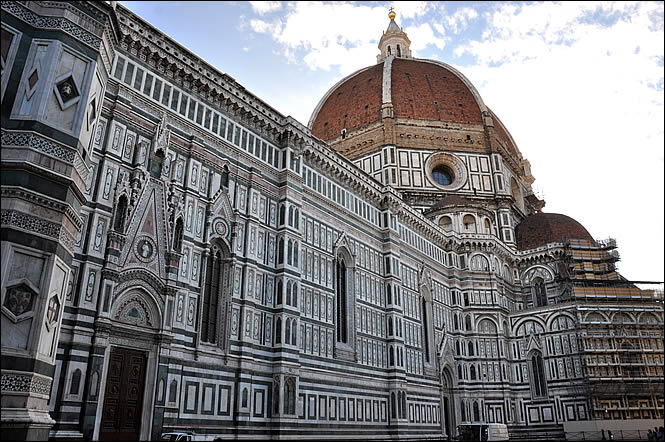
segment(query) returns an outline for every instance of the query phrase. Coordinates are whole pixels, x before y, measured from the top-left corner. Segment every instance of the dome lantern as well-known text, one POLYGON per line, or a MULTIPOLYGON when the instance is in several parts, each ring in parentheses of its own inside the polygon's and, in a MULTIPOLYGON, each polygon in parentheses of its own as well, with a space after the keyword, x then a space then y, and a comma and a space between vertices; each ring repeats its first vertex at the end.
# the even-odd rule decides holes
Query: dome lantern
POLYGON ((380 62, 389 57, 406 58, 412 58, 410 47, 410 41, 408 38, 406 33, 396 24, 395 20, 396 14, 393 8, 391 6, 389 13, 390 22, 387 29, 383 34, 380 40, 378 47, 381 51, 379 55, 377 55, 377 62, 380 62))

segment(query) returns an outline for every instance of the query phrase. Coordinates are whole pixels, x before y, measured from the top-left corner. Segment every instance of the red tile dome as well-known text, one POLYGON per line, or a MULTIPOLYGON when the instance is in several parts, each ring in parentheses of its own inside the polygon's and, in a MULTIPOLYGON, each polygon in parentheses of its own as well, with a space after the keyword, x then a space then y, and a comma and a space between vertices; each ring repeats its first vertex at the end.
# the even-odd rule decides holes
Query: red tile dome
POLYGON ((450 66, 436 61, 417 59, 395 58, 384 60, 376 65, 361 70, 345 78, 331 88, 321 101, 313 113, 309 123, 313 135, 326 141, 339 137, 343 129, 350 132, 380 121, 382 117, 382 105, 392 104, 394 117, 399 118, 469 124, 483 124, 482 112, 487 110, 478 93, 471 83, 459 72, 450 66))
POLYGON ((592 237, 586 229, 577 221, 565 215, 553 213, 537 213, 526 218, 516 227, 515 232, 516 241, 518 250, 527 250, 543 246, 549 243, 560 242, 564 242, 569 239, 588 240, 594 241, 592 237))

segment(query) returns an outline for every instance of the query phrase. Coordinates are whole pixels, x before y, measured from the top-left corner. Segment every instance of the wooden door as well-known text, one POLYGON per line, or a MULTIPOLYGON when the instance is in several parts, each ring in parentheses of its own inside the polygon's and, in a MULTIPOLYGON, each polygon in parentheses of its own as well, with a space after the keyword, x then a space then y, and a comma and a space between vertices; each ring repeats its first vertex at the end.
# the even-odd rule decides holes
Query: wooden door
POLYGON ((114 348, 111 352, 107 377, 99 440, 139 440, 140 433, 146 368, 146 355, 142 352, 120 348, 114 348))

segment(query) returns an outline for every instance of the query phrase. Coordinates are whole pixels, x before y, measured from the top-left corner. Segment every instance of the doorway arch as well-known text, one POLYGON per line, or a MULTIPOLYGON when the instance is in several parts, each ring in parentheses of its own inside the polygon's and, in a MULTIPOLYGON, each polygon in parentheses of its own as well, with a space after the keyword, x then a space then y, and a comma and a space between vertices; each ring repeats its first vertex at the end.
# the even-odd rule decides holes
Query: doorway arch
POLYGON ((455 414, 454 403, 455 405, 453 390, 454 388, 453 377, 448 365, 442 369, 441 376, 442 395, 441 408, 443 437, 453 437, 455 434, 455 414))

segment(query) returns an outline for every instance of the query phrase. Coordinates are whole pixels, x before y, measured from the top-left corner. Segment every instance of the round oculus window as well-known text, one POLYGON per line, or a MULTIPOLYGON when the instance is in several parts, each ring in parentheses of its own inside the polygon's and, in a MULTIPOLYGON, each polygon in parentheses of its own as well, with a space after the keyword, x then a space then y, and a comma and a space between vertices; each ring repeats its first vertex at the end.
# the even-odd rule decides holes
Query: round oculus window
POLYGON ((432 171, 432 177, 436 183, 442 186, 448 186, 452 184, 454 180, 454 176, 452 172, 448 167, 442 166, 436 166, 432 171))

